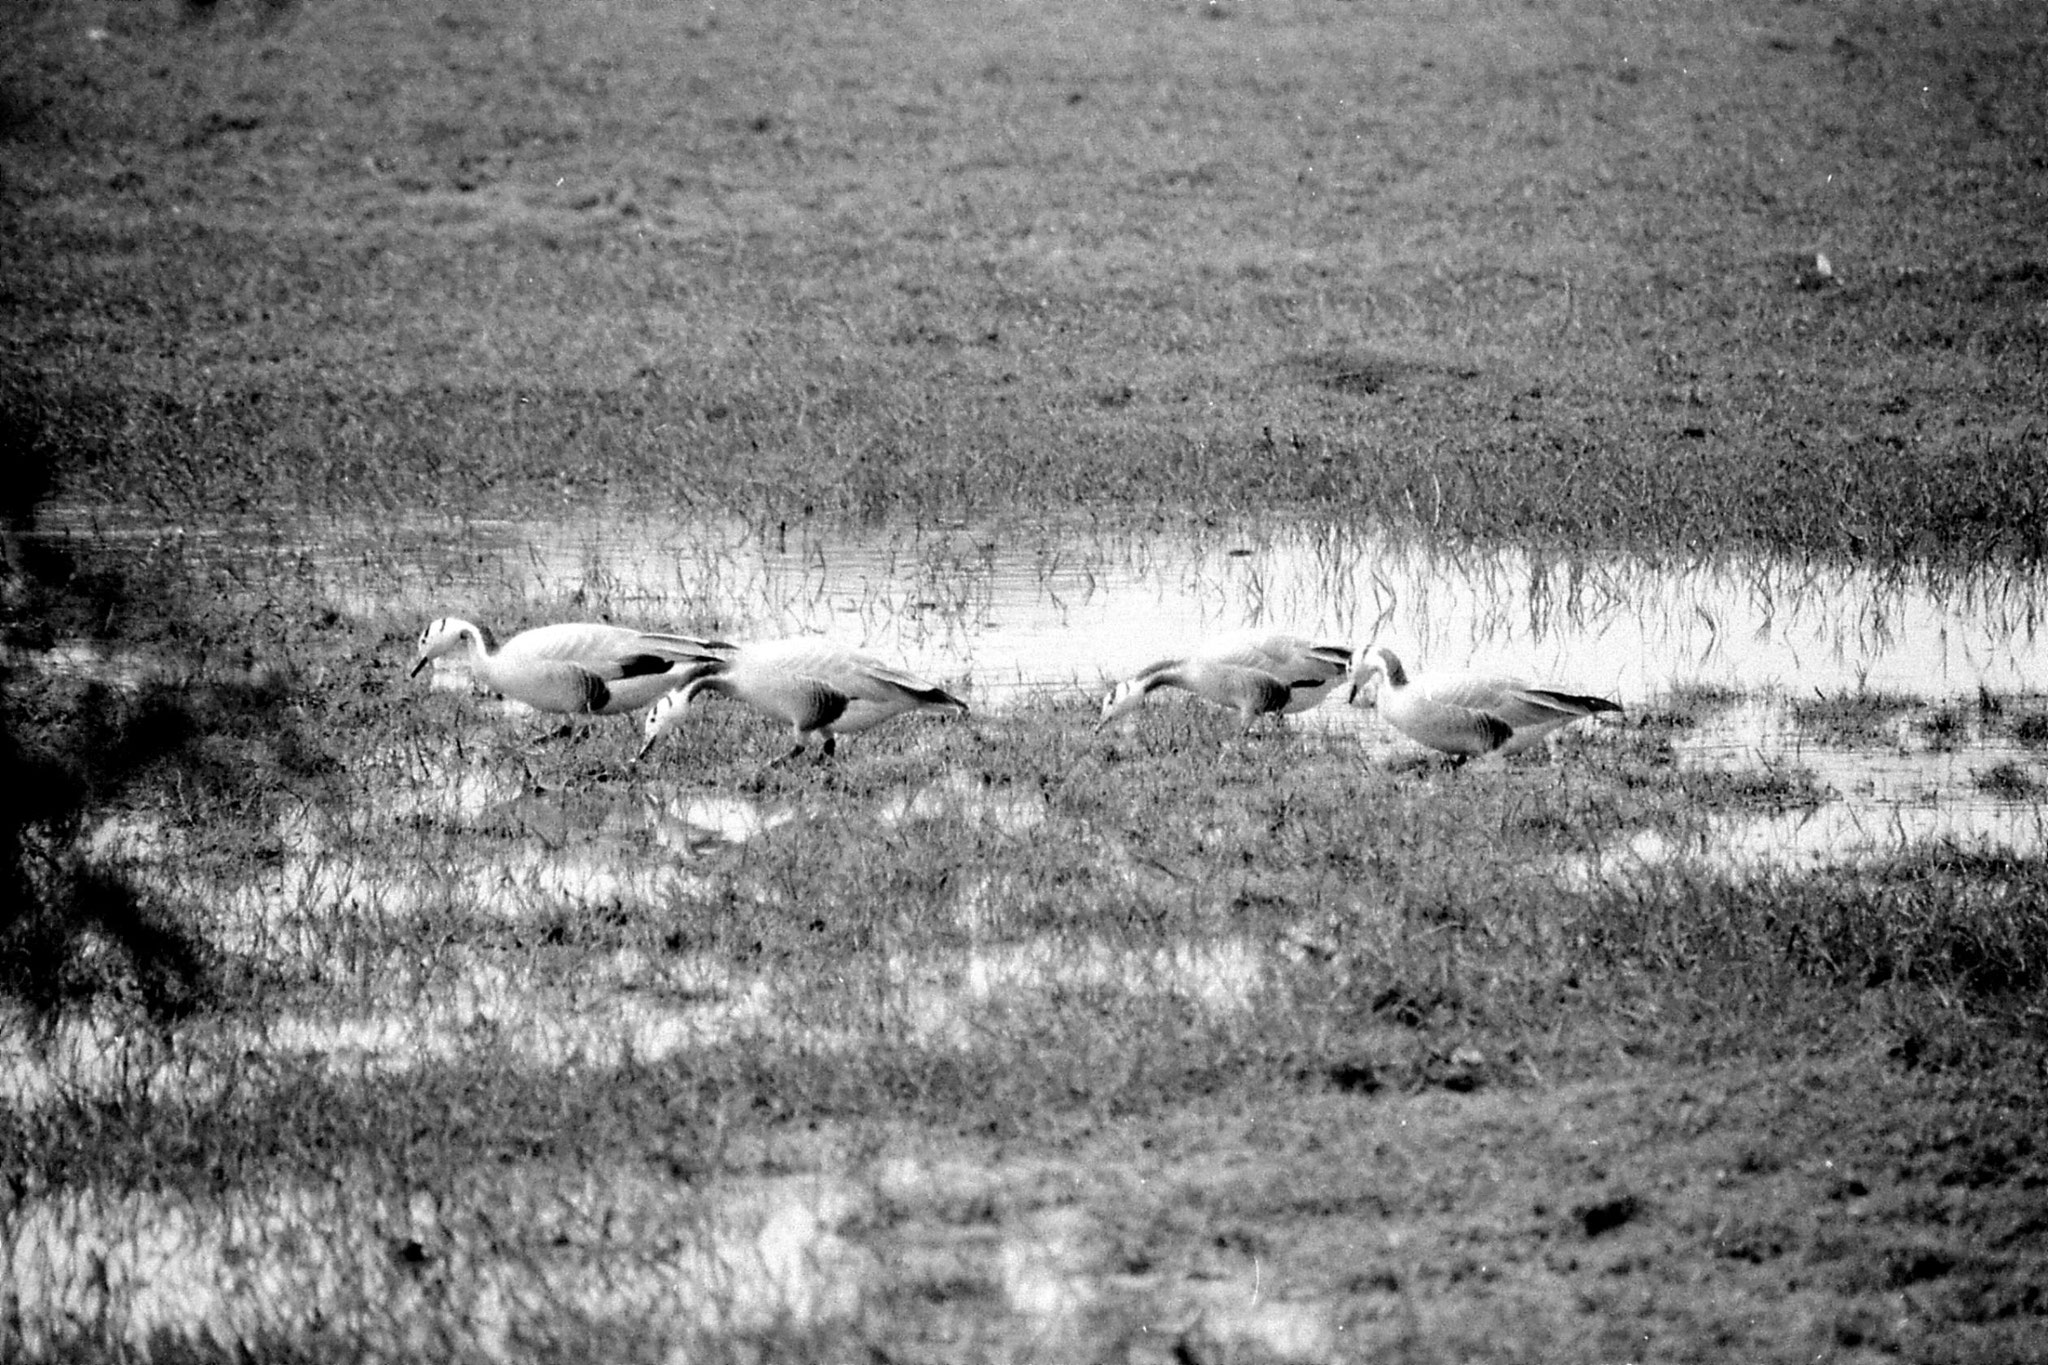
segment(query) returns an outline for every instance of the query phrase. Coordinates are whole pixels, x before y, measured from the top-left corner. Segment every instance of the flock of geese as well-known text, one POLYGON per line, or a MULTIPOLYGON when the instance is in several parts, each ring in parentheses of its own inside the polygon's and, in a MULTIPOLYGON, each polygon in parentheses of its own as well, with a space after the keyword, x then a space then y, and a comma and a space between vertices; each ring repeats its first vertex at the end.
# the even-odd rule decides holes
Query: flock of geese
MULTIPOLYGON (((439 661, 464 670, 483 688, 542 712, 593 717, 645 711, 640 759, 680 723, 691 702, 704 695, 724 696, 789 726, 797 743, 778 763, 804 754, 815 735, 829 757, 838 735, 858 733, 896 716, 917 712, 966 714, 960 698, 866 653, 808 636, 740 643, 597 623, 561 623, 526 630, 498 645, 489 631, 467 620, 443 616, 422 631, 414 674, 439 661)), ((1247 631, 1208 640, 1186 656, 1154 663, 1112 688, 1103 702, 1098 730, 1124 718, 1162 687, 1183 690, 1240 715, 1248 732, 1260 716, 1304 712, 1342 688, 1347 705, 1372 704, 1394 730, 1459 762, 1486 754, 1520 752, 1573 720, 1623 709, 1611 700, 1479 673, 1413 677, 1392 650, 1378 645, 1359 652, 1281 632, 1247 631)))

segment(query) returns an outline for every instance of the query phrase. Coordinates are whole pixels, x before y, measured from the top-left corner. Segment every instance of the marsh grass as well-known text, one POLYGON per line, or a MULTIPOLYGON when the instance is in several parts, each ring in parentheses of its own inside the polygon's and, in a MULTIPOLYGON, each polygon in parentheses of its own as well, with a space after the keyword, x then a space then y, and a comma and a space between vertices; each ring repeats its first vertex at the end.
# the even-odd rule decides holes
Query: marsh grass
MULTIPOLYGON (((1632 756, 1662 742, 1654 725, 1581 739, 1569 760, 1462 772, 1360 764, 1352 746, 1309 734, 1243 737, 1217 712, 1162 707, 1140 728, 1095 736, 1092 709, 1051 699, 973 721, 885 726, 832 764, 757 770, 782 737, 740 708, 703 709, 651 771, 623 777, 600 732, 579 745, 531 746, 465 696, 385 699, 328 692, 301 699, 335 767, 307 792, 310 815, 252 835, 249 860, 129 852, 136 877, 220 944, 223 989, 174 1038, 110 1036, 59 1070, 66 1088, 8 1106, 10 1263, 25 1274, 57 1209, 113 1266, 106 1289, 58 1289, 36 1268, 37 1303, 87 1292, 75 1341, 87 1348, 159 1313, 141 1290, 165 1237, 204 1264, 248 1266, 250 1297, 226 1291, 212 1329, 241 1346, 383 1356, 440 1340, 544 1360, 585 1350, 832 1353, 851 1336, 894 1350, 940 1339, 977 1311, 999 1359, 1049 1330, 1090 1352, 1157 1315, 1192 1321, 1202 1251, 1229 1229, 1323 1304, 1297 1323, 1203 1317, 1243 1348, 1375 1322, 1380 1270, 1334 1280, 1282 1249, 1286 1239, 1389 1216, 1436 1244, 1425 1202, 1458 1197, 1442 1159, 1403 1149, 1428 1174, 1406 1195, 1376 1177, 1346 1196, 1299 1133, 1282 1143, 1294 1196, 1234 1183, 1133 1206, 1114 1182, 1080 1201, 1005 1193, 1016 1174, 905 1176, 902 1151, 1088 1150, 1114 1132, 1174 1146, 1188 1115, 1321 1115, 1338 1126, 1455 1122, 1439 1098, 1540 1113, 1558 1087, 1652 1084, 1672 1068, 1718 1067, 1766 1078, 1798 1058, 1864 1056, 1838 1041, 1840 1011, 1879 1011, 1898 1057, 1954 1075, 1956 1038, 2037 1006, 2044 958, 2039 860, 1917 854, 1859 875, 1741 879, 1681 869, 1588 887, 1544 870, 1630 835, 1785 794, 1698 779, 1632 756), (679 857, 650 817, 699 795, 735 794, 793 817, 679 857), (743 1288, 769 1225, 795 1249, 762 1301, 743 1288), (246 1316, 295 1281, 324 1324, 246 1316), (1102 1236, 1125 1239, 1126 1291, 1102 1298, 1102 1236), (659 1206, 702 1234, 646 1238, 629 1220, 659 1206), (279 880, 257 851, 274 838, 316 871, 279 880), (769 1190, 793 1173, 825 1182, 779 1215, 769 1190), (1064 1209, 1083 1239, 1042 1228, 1033 1208, 1064 1209), (718 1212, 765 1198, 767 1224, 718 1212), (606 878, 576 871, 596 844, 606 878)), ((1645 1176, 1566 1171, 1546 1185, 1603 1208, 1645 1176)), ((1829 1258, 1882 1263, 1897 1245, 1835 1230, 1829 1258)), ((2019 1154, 1989 1172, 1984 1219, 2033 1165, 2019 1154)), ((1995 1280, 2005 1260, 1942 1243, 1956 1272, 1995 1280)), ((408 647, 340 624, 339 654, 408 647)), ((1640 1195, 1632 1219, 1663 1223, 1673 1194, 1640 1195)), ((42 1353, 62 1339, 22 1325, 16 1344, 42 1353)), ((170 1315, 161 1348, 191 1348, 170 1315)))
MULTIPOLYGON (((2028 1198, 2035 1157, 2009 1148, 2044 960, 2040 859, 1938 849, 1797 876, 1606 857, 1650 831, 1691 847, 1721 819, 1824 802, 1805 770, 1702 771, 1677 763, 1671 739, 1734 698, 1681 691, 1621 723, 1573 731, 1552 755, 1488 768, 1362 759, 1355 738, 1300 729, 1244 737, 1232 716, 1189 703, 1097 735, 1091 698, 1050 693, 963 720, 907 720, 849 741, 840 761, 762 768, 787 736, 743 707, 705 705, 639 770, 625 721, 558 745, 475 696, 402 676, 436 581, 397 549, 358 553, 365 602, 277 636, 296 759, 257 711, 200 714, 203 745, 82 819, 84 845, 204 949, 207 989, 171 1028, 107 961, 103 988, 30 1046, 10 1035, 4 1256, 31 1296, 9 1346, 29 1355, 151 1349, 395 1356, 438 1343, 524 1359, 695 1351, 830 1359, 850 1341, 933 1352, 975 1322, 991 1358, 1029 1358, 1049 1339, 1085 1356, 1161 1320, 1239 1350, 1328 1356, 1338 1327, 1452 1350, 1474 1235, 1544 1302, 1587 1280, 1527 1262, 1527 1238, 1566 1237, 1597 1268, 1609 1239, 1729 1225, 1734 1265, 1795 1260, 1818 1276, 1792 1309, 1745 1288, 1759 1344, 1805 1314, 1866 1323, 1918 1238, 1944 1266, 1942 1331, 1975 1331, 1969 1299, 2035 1267, 2026 1252, 1975 1246, 2028 1198), (1628 1106, 1735 1084, 1755 1103, 1809 1075, 1854 1074, 1826 1150, 1916 1184, 1948 1169, 1939 1132, 1867 1126, 1861 1096, 1875 1089, 1908 1113, 1979 1104, 1973 1202, 1938 1236, 1907 1210, 1800 1239, 1773 1230, 1776 1207, 1832 1208, 1819 1186, 1788 1196, 1771 1158, 1711 1186, 1660 1186, 1650 1152, 1677 1157, 1699 1138, 1608 1128, 1628 1106), (1550 1208, 1477 1233, 1467 1143, 1514 1146, 1509 1181, 1550 1208), (1292 1286, 1286 1315, 1231 1317, 1202 1287, 1253 1262, 1292 1286), (1304 1248, 1392 1224, 1421 1250, 1318 1263, 1304 1248), (1615 1162, 1587 1167, 1557 1146, 1556 1125, 1587 1121, 1621 1145, 1615 1162), (220 1285, 200 1326, 163 1296, 175 1262, 220 1285), (204 779, 239 762, 259 795, 204 779)), ((302 623, 336 578, 263 549, 224 577, 212 555, 178 558, 193 639, 233 639, 258 602, 302 623)), ((567 608, 565 581, 508 572, 484 604, 515 623, 567 608)), ((1647 1274, 1681 1282, 1698 1264, 1637 1243, 1647 1274)), ((235 649, 191 666, 199 679, 246 677, 235 649)), ((2034 1323, 2022 1304, 1982 1339, 2024 1342, 2034 1323)), ((1539 1336, 1566 1341, 1570 1323, 1540 1314, 1539 1336)), ((1647 1316, 1683 1333, 1692 1309, 1647 1316)))
MULTIPOLYGON (((2041 556, 2042 47, 2032 8, 1351 6, 520 6, 50 4, 16 14, 4 62, 4 433, 75 498, 157 517, 149 534, 75 527, 63 573, 10 578, 9 644, 131 646, 137 686, 9 672, 10 735, 76 757, 10 775, 61 794, 66 872, 177 941, 76 934, 14 974, 65 1007, 0 1025, 0 1355, 25 1358, 1462 1359, 1717 1358, 2030 1359, 2043 1341, 2042 858, 1943 845, 1799 873, 1625 856, 1641 834, 1704 845, 1726 817, 1824 801, 1810 771, 1695 772, 1672 745, 1735 699, 1679 687, 1642 719, 1570 737, 1553 764, 1378 764, 1332 735, 1237 736, 1227 716, 1170 706, 1104 736, 1072 697, 866 735, 836 764, 761 769, 785 737, 739 707, 706 707, 640 772, 618 725, 552 746, 470 695, 402 686, 420 621, 459 608, 498 626, 633 611, 632 587, 598 570, 509 563, 486 585, 457 563, 499 555, 488 517, 639 500, 735 516, 764 538, 814 516, 957 524, 989 510, 1199 518, 1247 506, 1395 522, 1427 541, 1631 550, 1704 566, 1735 547, 1936 574, 2041 556), (309 508, 361 522, 343 557, 317 562, 285 528, 309 508), (394 510, 468 515, 429 547, 394 510), (1824 248, 1839 283, 1799 274, 1824 248)), ((1854 744, 1897 734, 1908 700, 1855 695, 1795 716, 1854 744)), ((941 566, 917 592, 963 615, 941 566)))

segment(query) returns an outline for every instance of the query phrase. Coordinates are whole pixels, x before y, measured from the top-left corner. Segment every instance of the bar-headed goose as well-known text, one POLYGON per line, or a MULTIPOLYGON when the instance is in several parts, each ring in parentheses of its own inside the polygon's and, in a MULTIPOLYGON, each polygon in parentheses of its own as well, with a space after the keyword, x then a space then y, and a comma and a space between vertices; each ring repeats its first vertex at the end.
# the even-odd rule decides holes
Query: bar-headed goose
POLYGON ((1186 657, 1156 662, 1113 688, 1104 700, 1098 731, 1136 709, 1151 692, 1163 687, 1181 688, 1215 705, 1240 712, 1248 732, 1258 715, 1296 713, 1317 706, 1342 680, 1351 667, 1351 652, 1343 646, 1316 643, 1292 634, 1252 630, 1221 636, 1204 643, 1186 657))
POLYGON ((522 631, 498 646, 488 629, 458 617, 441 617, 422 630, 413 676, 438 659, 464 667, 482 687, 540 711, 581 715, 614 715, 638 710, 695 675, 691 671, 733 649, 725 642, 598 623, 558 623, 522 631))
POLYGON ((1382 677, 1375 702, 1379 714, 1394 728, 1414 740, 1460 759, 1491 753, 1513 754, 1534 745, 1557 728, 1594 714, 1622 711, 1621 705, 1607 699, 1534 686, 1516 678, 1464 673, 1412 678, 1392 650, 1377 645, 1361 653, 1347 697, 1353 705, 1362 704, 1366 683, 1376 675, 1382 677))
POLYGON ((723 695, 792 727, 796 746, 776 763, 803 754, 812 735, 823 735, 822 755, 834 754, 837 735, 861 732, 893 717, 918 710, 966 714, 966 704, 946 691, 868 655, 813 636, 744 643, 728 655, 700 666, 685 684, 657 701, 643 722, 645 740, 636 758, 642 757, 679 722, 690 703, 703 694, 723 695))

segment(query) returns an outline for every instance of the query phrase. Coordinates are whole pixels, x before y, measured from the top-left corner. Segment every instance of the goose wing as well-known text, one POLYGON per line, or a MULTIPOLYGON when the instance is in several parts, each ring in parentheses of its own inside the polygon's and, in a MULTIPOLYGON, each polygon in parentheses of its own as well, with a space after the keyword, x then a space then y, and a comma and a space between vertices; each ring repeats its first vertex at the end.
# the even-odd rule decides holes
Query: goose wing
POLYGON ((604 623, 570 622, 539 626, 520 632, 504 642, 492 657, 510 662, 557 660, 585 663, 631 652, 631 643, 640 633, 629 628, 604 623))
POLYGON ((1282 632, 1244 631, 1218 637, 1201 646, 1194 657, 1263 669, 1289 682, 1297 678, 1319 678, 1347 671, 1351 665, 1351 652, 1347 647, 1331 644, 1320 644, 1303 637, 1282 632))
POLYGON ((1519 690, 1514 698, 1517 704, 1542 710, 1568 718, 1575 718, 1624 710, 1620 704, 1607 699, 1591 695, 1570 693, 1546 687, 1527 687, 1519 690))
POLYGON ((854 676, 859 686, 849 694, 860 700, 878 704, 956 710, 964 714, 968 709, 966 703, 943 689, 905 671, 865 658, 854 676))
POLYGON ((1238 710, 1248 723, 1258 715, 1301 709, 1296 704, 1298 694, 1288 681, 1264 667, 1216 661, 1210 661, 1203 667, 1200 691, 1211 701, 1238 710))
POLYGON ((1306 710, 1320 702, 1346 676, 1352 665, 1351 651, 1344 646, 1316 643, 1297 635, 1281 632, 1247 631, 1219 637, 1205 645, 1195 656, 1199 661, 1256 669, 1278 679, 1292 694, 1283 709, 1289 712, 1306 710))
POLYGON ((754 657, 765 673, 780 674, 792 680, 800 679, 852 700, 903 711, 920 705, 965 710, 966 704, 932 684, 871 655, 817 639, 806 637, 772 643, 772 648, 742 647, 741 658, 754 657))
POLYGON ((1422 689, 1418 683, 1399 688, 1382 688, 1377 706, 1383 716, 1395 728, 1422 744, 1455 755, 1474 756, 1491 752, 1505 745, 1515 734, 1511 724, 1482 704, 1490 694, 1467 694, 1455 688, 1422 689))
POLYGON ((613 714, 640 709, 690 676, 692 668, 717 657, 689 637, 657 635, 605 623, 575 622, 535 627, 512 637, 497 652, 473 663, 474 674, 488 687, 537 709, 564 713, 613 714))
POLYGON ((1396 726, 1420 741, 1451 753, 1515 752, 1536 742, 1549 732, 1581 717, 1622 708, 1606 699, 1532 686, 1517 678, 1479 674, 1451 674, 1416 679, 1399 688, 1382 690, 1381 709, 1396 726))
POLYGON ((611 702, 611 689, 606 679, 588 666, 568 659, 540 657, 487 660, 473 669, 477 680, 493 691, 538 710, 569 714, 602 713, 611 702))
POLYGON ((1495 715, 1517 730, 1530 726, 1553 725, 1606 711, 1620 711, 1619 705, 1605 699, 1534 686, 1514 677, 1468 674, 1416 679, 1409 687, 1416 695, 1439 703, 1483 710, 1495 715))
POLYGON ((728 656, 739 647, 725 640, 662 632, 636 632, 635 649, 689 661, 699 661, 728 656))
POLYGON ((1402 689, 1414 698, 1440 705, 1492 711, 1514 704, 1517 696, 1528 689, 1521 680, 1504 676, 1470 673, 1432 674, 1413 678, 1402 689))
POLYGON ((677 659, 703 660, 728 654, 734 647, 725 642, 677 634, 644 631, 608 623, 572 622, 546 625, 523 631, 504 643, 495 656, 507 660, 559 659, 600 667, 645 654, 677 659))

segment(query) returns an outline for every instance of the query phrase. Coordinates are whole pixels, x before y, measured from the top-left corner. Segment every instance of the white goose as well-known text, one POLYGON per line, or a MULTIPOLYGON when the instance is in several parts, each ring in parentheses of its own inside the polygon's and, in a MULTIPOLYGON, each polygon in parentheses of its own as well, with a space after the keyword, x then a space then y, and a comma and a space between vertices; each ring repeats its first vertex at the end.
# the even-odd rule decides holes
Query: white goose
POLYGON ((734 699, 769 717, 791 725, 796 746, 776 763, 801 755, 813 734, 823 734, 822 755, 834 754, 837 735, 858 733, 900 714, 915 711, 968 712, 966 704, 945 691, 866 654, 811 636, 742 644, 729 655, 697 666, 687 682, 655 703, 643 722, 645 738, 636 761, 679 724, 688 705, 700 695, 714 693, 734 699))
POLYGON ((499 647, 488 630, 462 618, 441 617, 422 630, 413 676, 438 659, 460 664, 485 688, 540 711, 584 715, 614 715, 638 710, 690 678, 695 670, 733 648, 724 642, 689 636, 642 631, 604 623, 558 623, 521 631, 499 647))
POLYGON ((1250 630, 1211 639, 1186 657, 1156 662, 1115 686, 1104 699, 1098 731, 1138 708, 1148 694, 1165 686, 1186 690, 1218 706, 1239 711, 1248 732, 1258 715, 1298 713, 1318 705, 1342 680, 1351 667, 1351 651, 1341 646, 1315 643, 1291 634, 1250 630))
POLYGON ((1454 674, 1412 679, 1392 650, 1377 646, 1361 653, 1347 699, 1356 706, 1365 683, 1375 674, 1384 675, 1375 700, 1378 712, 1390 725, 1410 738, 1460 759, 1496 752, 1509 755, 1536 744, 1552 731, 1587 716, 1623 710, 1619 704, 1603 698, 1530 685, 1518 679, 1474 674, 1454 674))

